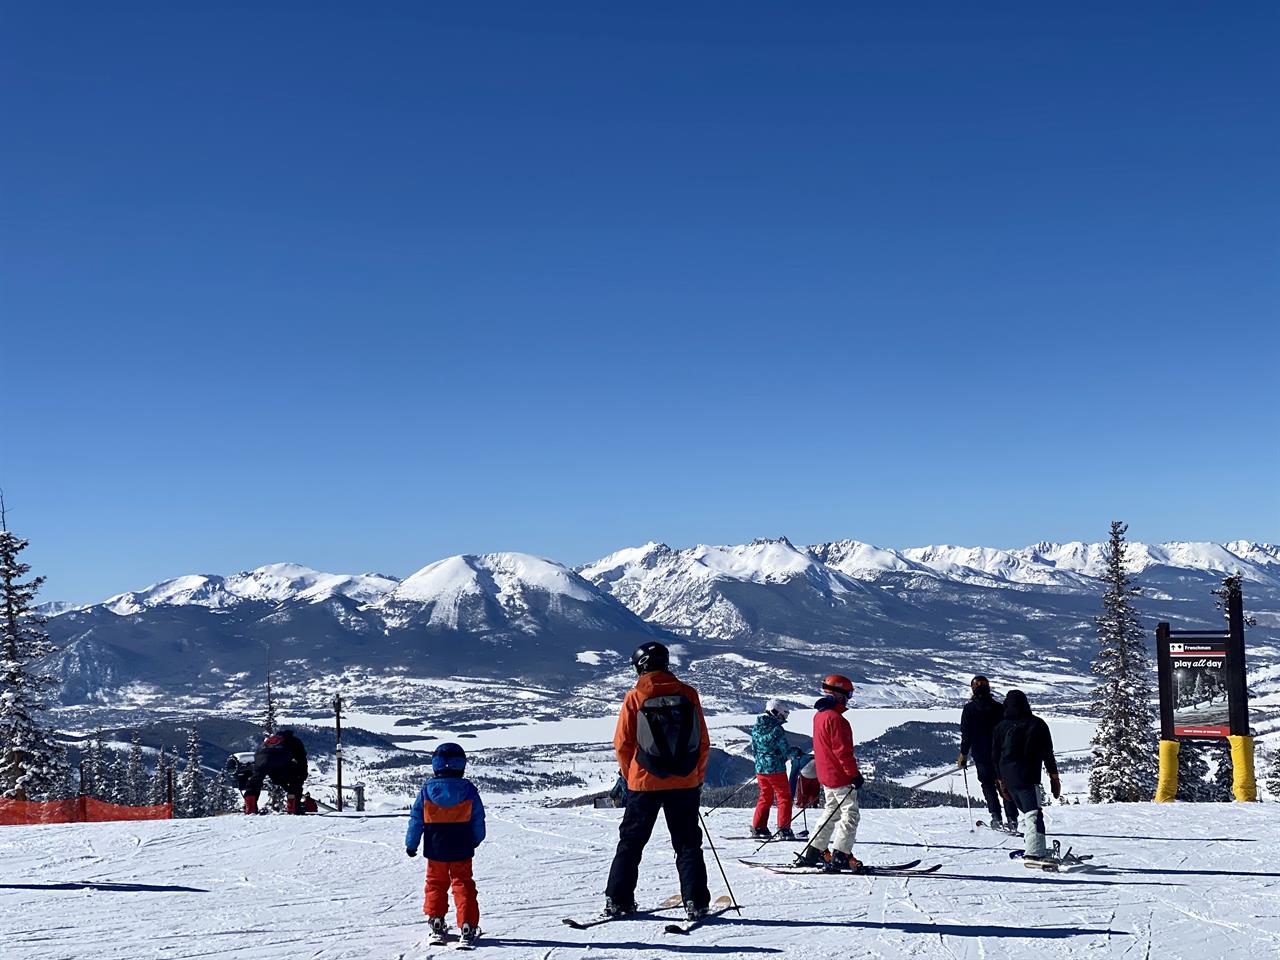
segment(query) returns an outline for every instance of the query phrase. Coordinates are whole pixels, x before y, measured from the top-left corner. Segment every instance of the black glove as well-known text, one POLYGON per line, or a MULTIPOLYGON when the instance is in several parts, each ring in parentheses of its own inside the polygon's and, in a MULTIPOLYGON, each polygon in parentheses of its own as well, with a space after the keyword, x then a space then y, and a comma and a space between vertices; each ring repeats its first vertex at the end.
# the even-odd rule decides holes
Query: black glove
POLYGON ((416 857, 417 853, 416 847, 414 848, 406 848, 405 852, 410 858, 416 857))
POLYGON ((865 778, 859 773, 854 776, 851 782, 852 786, 857 790, 861 790, 865 782, 865 778))

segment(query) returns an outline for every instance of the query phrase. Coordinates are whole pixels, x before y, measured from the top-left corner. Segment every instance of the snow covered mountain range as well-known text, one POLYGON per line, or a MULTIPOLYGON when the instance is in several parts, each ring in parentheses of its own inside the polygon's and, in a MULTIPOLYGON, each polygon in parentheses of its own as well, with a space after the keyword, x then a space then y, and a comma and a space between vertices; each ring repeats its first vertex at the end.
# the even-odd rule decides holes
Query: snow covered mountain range
MULTIPOLYGON (((897 550, 846 540, 803 547, 782 538, 739 545, 676 549, 658 543, 626 548, 576 570, 519 552, 448 557, 401 580, 383 574, 333 575, 292 564, 275 564, 228 576, 190 574, 84 606, 46 605, 66 704, 101 702, 138 687, 201 698, 254 683, 268 647, 276 670, 302 684, 310 677, 361 672, 375 676, 513 678, 569 690, 626 680, 626 652, 642 641, 659 637, 680 645, 684 670, 725 700, 756 695, 787 675, 797 681, 838 667, 864 683, 900 690, 900 699, 926 699, 954 686, 954 677, 985 669, 1034 679, 1047 692, 1079 683, 1092 650, 1093 622, 1102 589, 1103 544, 1041 543, 1020 549, 936 546, 897 550)), ((1144 588, 1143 613, 1150 618, 1203 626, 1221 621, 1209 592, 1226 573, 1239 573, 1246 581, 1246 604, 1259 623, 1249 634, 1255 665, 1272 662, 1280 645, 1280 546, 1236 540, 1230 543, 1130 544, 1130 567, 1144 588)))

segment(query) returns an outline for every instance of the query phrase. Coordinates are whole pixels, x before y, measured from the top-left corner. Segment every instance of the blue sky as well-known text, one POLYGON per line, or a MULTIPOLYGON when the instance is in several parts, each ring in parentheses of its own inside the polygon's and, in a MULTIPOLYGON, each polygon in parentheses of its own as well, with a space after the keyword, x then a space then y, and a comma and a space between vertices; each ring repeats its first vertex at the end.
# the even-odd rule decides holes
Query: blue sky
POLYGON ((1276 117, 1278 10, 1273 4, 872 5, 868 4, 332 3, 121 4, 7 4, 0 46, 0 101, 7 145, 0 153, 0 361, 6 374, 0 482, 50 598, 90 600, 184 572, 229 572, 287 558, 324 569, 404 574, 449 553, 520 549, 575 563, 651 538, 679 545, 785 534, 798 542, 849 536, 893 547, 946 542, 1013 546, 1044 539, 1100 539, 1117 516, 1137 539, 1280 539, 1276 117))

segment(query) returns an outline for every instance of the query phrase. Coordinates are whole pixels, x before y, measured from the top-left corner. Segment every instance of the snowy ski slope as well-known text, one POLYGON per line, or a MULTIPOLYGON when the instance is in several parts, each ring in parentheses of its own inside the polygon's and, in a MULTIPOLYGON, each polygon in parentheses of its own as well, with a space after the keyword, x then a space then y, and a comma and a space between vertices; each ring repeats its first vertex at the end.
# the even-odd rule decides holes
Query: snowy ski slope
MULTIPOLYGON (((576 932, 559 923, 562 916, 588 917, 598 911, 620 812, 578 808, 554 811, 493 797, 487 839, 475 864, 487 941, 481 955, 550 960, 652 957, 664 952, 730 958, 880 958, 884 960, 1070 958, 1264 958, 1280 956, 1280 869, 1273 858, 1280 835, 1280 806, 1268 803, 1050 808, 1048 824, 1065 845, 1096 854, 1097 872, 1057 876, 1030 872, 1006 856, 1016 841, 987 831, 970 832, 963 810, 945 809, 864 811, 857 853, 870 863, 919 858, 944 865, 940 874, 920 878, 779 876, 737 864, 755 844, 721 839, 718 845, 743 912, 741 918, 711 924, 684 939, 665 934, 658 920, 633 920, 576 932)), ((442 955, 447 950, 426 947, 421 904, 423 862, 402 852, 403 814, 360 817, 223 817, 209 820, 0 828, 0 952, 6 960, 183 960, 226 957, 235 960, 374 960, 442 955)), ((677 890, 664 826, 658 826, 642 871, 639 900, 654 903, 677 890)), ((710 817, 718 837, 741 834, 746 811, 722 811, 710 817)), ((713 896, 725 891, 709 855, 713 896)), ((782 859, 785 851, 768 847, 761 859, 782 859)))

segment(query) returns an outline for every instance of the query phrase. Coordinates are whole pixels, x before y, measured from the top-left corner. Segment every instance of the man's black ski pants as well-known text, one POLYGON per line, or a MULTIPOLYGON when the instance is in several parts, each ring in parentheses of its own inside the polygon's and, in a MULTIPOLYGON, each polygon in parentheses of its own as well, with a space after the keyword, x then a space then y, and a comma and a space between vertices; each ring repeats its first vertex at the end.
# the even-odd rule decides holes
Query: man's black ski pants
MULTIPOLYGON (((997 772, 993 762, 980 760, 974 757, 976 772, 990 816, 993 825, 1001 819, 1002 798, 996 785, 997 772)), ((1011 799, 1003 799, 1004 821, 1011 825, 1017 825, 1019 812, 1015 802, 1011 799)))
POLYGON ((706 868, 702 853, 702 832, 699 825, 700 788, 629 792, 624 815, 619 830, 619 841, 609 875, 606 895, 617 904, 632 904, 644 848, 650 838, 660 812, 664 813, 675 854, 680 881, 682 899, 703 908, 710 903, 706 868))

